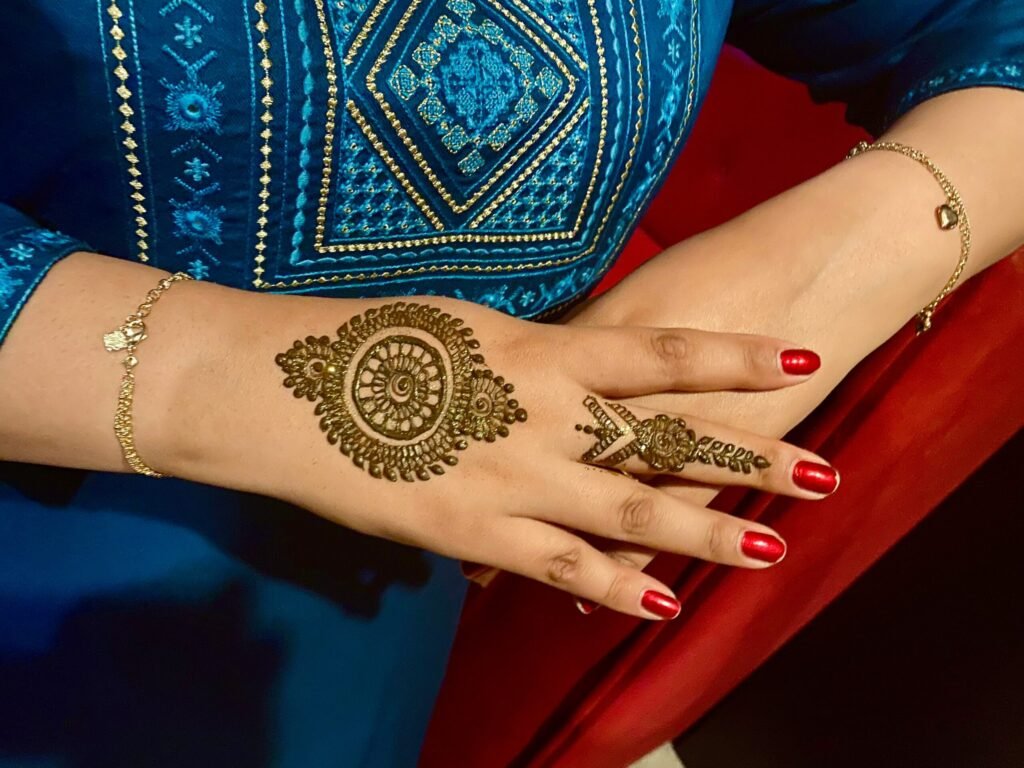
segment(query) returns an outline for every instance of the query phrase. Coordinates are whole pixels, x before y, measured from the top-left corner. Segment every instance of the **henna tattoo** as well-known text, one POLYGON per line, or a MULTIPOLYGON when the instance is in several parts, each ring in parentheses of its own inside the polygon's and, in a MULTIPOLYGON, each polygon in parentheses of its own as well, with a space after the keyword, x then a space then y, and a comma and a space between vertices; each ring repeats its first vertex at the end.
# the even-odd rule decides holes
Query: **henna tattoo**
POLYGON ((764 457, 756 454, 751 450, 707 436, 698 437, 683 419, 662 414, 641 421, 623 404, 607 402, 602 405, 594 396, 586 396, 584 404, 593 416, 595 425, 577 425, 575 430, 594 435, 596 442, 581 456, 584 462, 612 466, 621 464, 635 455, 657 472, 677 472, 683 470, 686 464, 698 462, 748 474, 754 469, 767 469, 771 463, 764 457), (629 441, 615 449, 627 437, 629 441))
POLYGON ((338 328, 338 339, 310 336, 274 358, 286 375, 283 383, 296 397, 318 402, 314 410, 327 440, 373 477, 411 481, 444 474, 444 467, 459 463, 454 453, 468 448, 470 439, 487 442, 508 436, 511 423, 527 421, 527 413, 512 396, 515 387, 486 368, 480 345, 462 320, 427 305, 399 302, 366 311, 338 328))

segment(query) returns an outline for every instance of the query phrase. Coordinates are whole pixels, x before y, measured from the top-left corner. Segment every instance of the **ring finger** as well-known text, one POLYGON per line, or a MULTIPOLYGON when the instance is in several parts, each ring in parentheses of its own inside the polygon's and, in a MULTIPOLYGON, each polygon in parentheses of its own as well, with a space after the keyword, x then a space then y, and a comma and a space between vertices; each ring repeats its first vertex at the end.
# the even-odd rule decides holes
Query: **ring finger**
POLYGON ((787 443, 699 419, 664 413, 623 402, 587 396, 583 402, 590 413, 590 419, 582 419, 575 426, 578 437, 575 446, 583 463, 616 468, 640 476, 671 475, 714 486, 739 485, 800 498, 819 499, 834 492, 839 486, 839 473, 817 455, 787 443))

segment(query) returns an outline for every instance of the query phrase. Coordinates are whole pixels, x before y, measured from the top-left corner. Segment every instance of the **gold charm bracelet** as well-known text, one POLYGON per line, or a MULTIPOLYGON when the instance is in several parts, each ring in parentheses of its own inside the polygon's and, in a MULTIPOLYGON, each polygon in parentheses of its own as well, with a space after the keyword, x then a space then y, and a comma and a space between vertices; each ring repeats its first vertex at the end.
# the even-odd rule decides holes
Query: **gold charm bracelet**
POLYGON ((145 299, 135 312, 127 317, 123 325, 103 336, 104 347, 110 352, 125 351, 127 356, 121 361, 124 368, 114 420, 114 431, 122 450, 125 461, 134 472, 156 478, 166 476, 151 468, 139 455, 135 447, 133 423, 132 419, 135 381, 134 370, 138 363, 136 352, 138 345, 147 338, 144 320, 162 295, 176 282, 194 279, 188 273, 179 272, 161 280, 156 287, 148 292, 145 299))
POLYGON ((892 141, 878 141, 871 143, 861 141, 849 151, 846 160, 867 151, 882 150, 895 152, 915 161, 927 169, 937 181, 946 196, 946 202, 938 206, 935 210, 936 219, 939 227, 944 230, 958 229, 960 236, 960 256, 954 271, 936 298, 917 313, 917 334, 923 333, 931 328, 932 317, 938 304, 953 290, 960 278, 967 263, 971 247, 971 227, 960 193, 944 173, 922 152, 906 145, 892 141))

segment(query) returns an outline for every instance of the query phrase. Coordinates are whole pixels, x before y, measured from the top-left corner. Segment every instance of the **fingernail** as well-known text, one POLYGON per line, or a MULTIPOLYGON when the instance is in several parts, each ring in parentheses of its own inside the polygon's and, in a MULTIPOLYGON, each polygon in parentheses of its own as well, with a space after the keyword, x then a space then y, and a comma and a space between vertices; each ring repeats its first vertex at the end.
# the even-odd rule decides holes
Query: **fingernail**
POLYGON ((643 593, 641 604, 644 609, 664 619, 673 619, 678 616, 681 610, 681 605, 674 597, 660 593, 655 590, 648 590, 643 593))
POLYGON ((821 359, 815 352, 803 349, 791 349, 780 352, 780 364, 782 369, 786 374, 795 375, 809 375, 820 369, 821 359))
POLYGON ((741 541, 741 550, 745 556, 763 562, 774 564, 782 560, 786 552, 786 545, 782 540, 770 535, 753 531, 748 531, 743 534, 741 541))
POLYGON ((802 489, 821 494, 833 494, 839 486, 840 479, 837 471, 828 465, 807 461, 799 461, 794 466, 792 473, 794 483, 802 489))
POLYGON ((580 612, 585 615, 589 615, 599 607, 599 605, 592 601, 578 597, 575 601, 575 605, 580 612))

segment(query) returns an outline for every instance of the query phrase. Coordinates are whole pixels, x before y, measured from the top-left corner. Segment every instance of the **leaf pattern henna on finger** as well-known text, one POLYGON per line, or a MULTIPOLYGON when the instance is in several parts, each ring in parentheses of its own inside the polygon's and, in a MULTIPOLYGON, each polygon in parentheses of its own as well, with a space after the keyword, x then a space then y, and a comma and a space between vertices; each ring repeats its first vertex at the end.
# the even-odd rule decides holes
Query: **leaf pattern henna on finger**
POLYGON ((308 336, 274 359, 286 375, 283 383, 297 397, 317 403, 314 412, 328 441, 373 477, 407 481, 426 480, 459 463, 455 453, 470 446, 469 438, 490 443, 509 435, 509 426, 527 420, 527 413, 512 396, 515 387, 486 367, 479 343, 462 320, 429 305, 397 302, 359 314, 338 329, 338 338, 308 336))
POLYGON ((594 424, 576 424, 576 430, 595 437, 596 441, 581 457, 585 463, 614 467, 636 456, 656 472, 680 472, 687 464, 698 463, 713 466, 748 475, 755 469, 764 470, 772 465, 766 458, 749 449, 708 436, 698 437, 682 418, 661 414, 641 420, 621 403, 601 402, 593 396, 587 396, 583 403, 593 416, 594 424))

